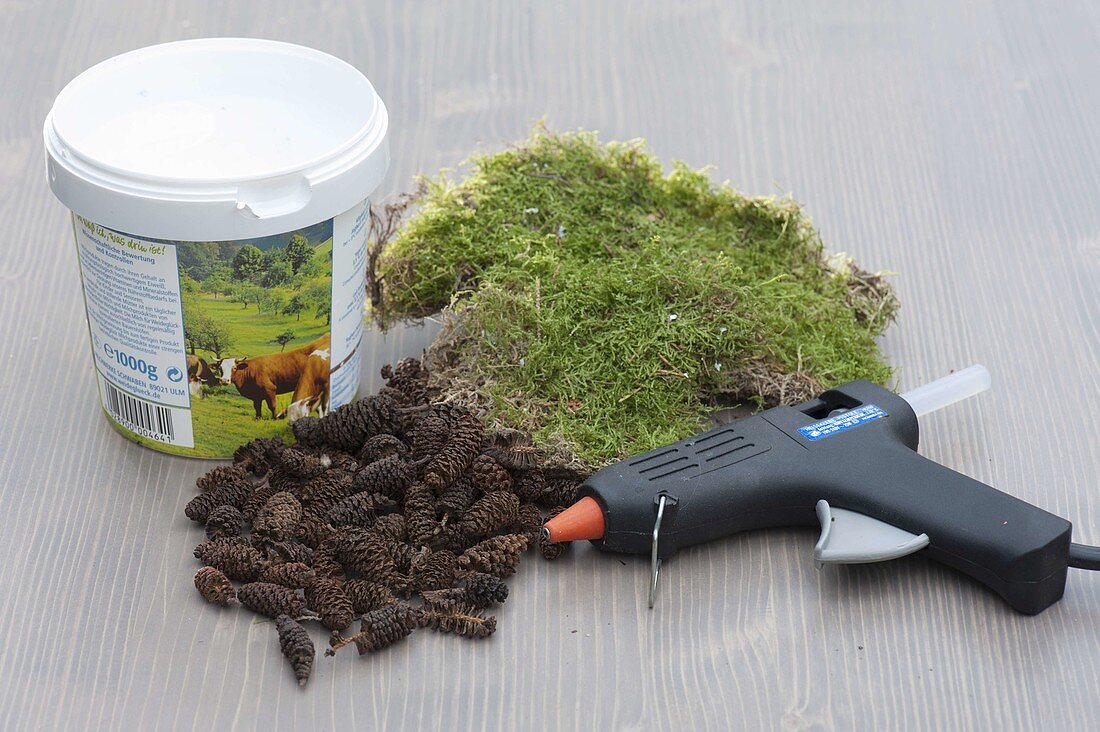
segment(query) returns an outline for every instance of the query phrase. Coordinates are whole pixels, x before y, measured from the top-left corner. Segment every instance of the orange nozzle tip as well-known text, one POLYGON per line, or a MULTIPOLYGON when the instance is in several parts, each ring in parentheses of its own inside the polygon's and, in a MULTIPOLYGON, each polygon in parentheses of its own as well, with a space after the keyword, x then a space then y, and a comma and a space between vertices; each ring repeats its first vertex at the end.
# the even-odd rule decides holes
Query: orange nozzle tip
POLYGON ((584 497, 561 513, 545 523, 544 528, 545 535, 552 542, 564 542, 588 539, 590 540, 602 538, 605 532, 606 526, 603 510, 595 499, 591 497, 584 497))

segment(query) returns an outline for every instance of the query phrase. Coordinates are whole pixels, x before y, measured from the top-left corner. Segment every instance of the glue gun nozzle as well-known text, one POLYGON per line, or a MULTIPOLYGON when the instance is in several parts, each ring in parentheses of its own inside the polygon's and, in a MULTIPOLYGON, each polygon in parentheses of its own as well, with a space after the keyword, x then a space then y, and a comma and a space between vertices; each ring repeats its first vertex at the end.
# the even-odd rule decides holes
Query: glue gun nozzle
POLYGON ((606 528, 605 516, 599 504, 593 497, 584 497, 561 513, 547 521, 542 530, 545 537, 552 542, 564 542, 588 539, 591 540, 603 538, 606 528))

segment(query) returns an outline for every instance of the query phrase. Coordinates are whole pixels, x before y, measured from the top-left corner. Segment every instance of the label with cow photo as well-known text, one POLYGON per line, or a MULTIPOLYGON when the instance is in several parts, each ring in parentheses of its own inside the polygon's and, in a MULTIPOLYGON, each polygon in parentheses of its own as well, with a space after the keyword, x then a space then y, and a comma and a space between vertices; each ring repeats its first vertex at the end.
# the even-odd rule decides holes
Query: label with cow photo
POLYGON ((159 241, 112 231, 74 214, 74 224, 101 404, 114 426, 133 441, 168 452, 199 457, 229 457, 236 447, 252 438, 278 435, 291 442, 290 422, 308 416, 318 416, 353 399, 358 388, 365 285, 365 262, 369 203, 365 201, 341 216, 295 231, 256 239, 208 242, 159 241))

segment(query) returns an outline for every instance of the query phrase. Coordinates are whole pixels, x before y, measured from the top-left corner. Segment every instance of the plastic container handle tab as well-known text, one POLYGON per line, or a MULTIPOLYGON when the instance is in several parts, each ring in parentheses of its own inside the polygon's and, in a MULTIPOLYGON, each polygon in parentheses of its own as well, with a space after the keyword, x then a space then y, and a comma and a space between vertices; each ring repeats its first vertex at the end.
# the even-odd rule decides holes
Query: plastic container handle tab
POLYGON ((265 219, 292 214, 304 208, 312 199, 312 190, 309 180, 304 176, 296 175, 274 180, 244 183, 238 187, 236 209, 244 216, 259 219, 265 219))
POLYGON ((900 395, 911 407, 918 418, 963 400, 977 395, 989 389, 992 384, 990 372, 982 365, 976 364, 906 392, 900 395))

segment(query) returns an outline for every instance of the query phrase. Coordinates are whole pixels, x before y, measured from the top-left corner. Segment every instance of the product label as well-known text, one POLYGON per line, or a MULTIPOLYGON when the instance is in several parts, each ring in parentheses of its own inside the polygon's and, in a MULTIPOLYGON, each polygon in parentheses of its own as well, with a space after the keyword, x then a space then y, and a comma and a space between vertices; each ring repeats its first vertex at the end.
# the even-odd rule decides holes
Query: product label
POLYGON ((835 435, 874 420, 888 416, 887 412, 873 404, 866 404, 816 422, 798 429, 799 433, 808 440, 815 441, 835 435))
POLYGON ((74 214, 74 224, 101 403, 108 415, 130 439, 170 452, 205 457, 227 457, 247 439, 277 435, 290 439, 289 423, 304 416, 318 416, 351 400, 357 391, 363 326, 366 244, 370 205, 366 201, 338 217, 300 230, 256 239, 212 242, 158 241, 116 232, 74 214))
POLYGON ((145 439, 171 445, 193 447, 185 361, 181 335, 183 330, 176 253, 173 246, 135 240, 76 217, 77 244, 81 265, 91 339, 102 405, 120 424, 145 439))
POLYGON ((332 342, 330 395, 334 403, 341 404, 350 402, 358 388, 359 366, 359 347, 363 337, 363 315, 365 303, 367 238, 369 223, 369 203, 363 204, 333 219, 332 243, 332 319, 331 332, 332 342))

